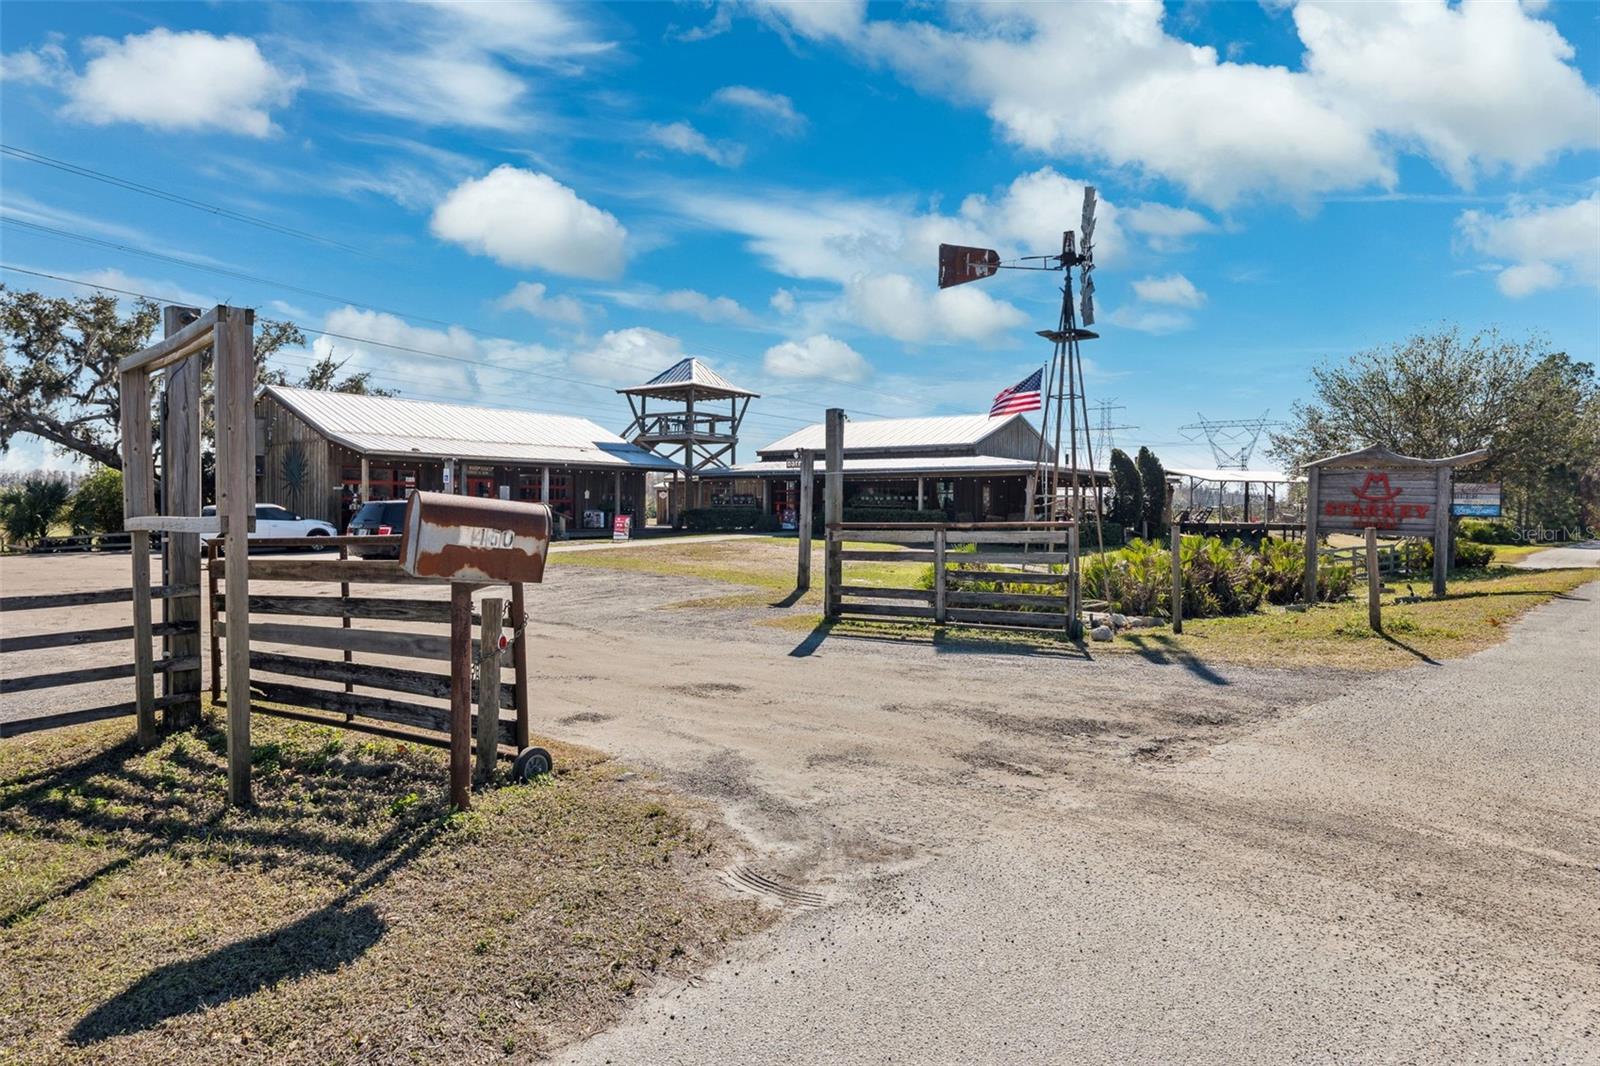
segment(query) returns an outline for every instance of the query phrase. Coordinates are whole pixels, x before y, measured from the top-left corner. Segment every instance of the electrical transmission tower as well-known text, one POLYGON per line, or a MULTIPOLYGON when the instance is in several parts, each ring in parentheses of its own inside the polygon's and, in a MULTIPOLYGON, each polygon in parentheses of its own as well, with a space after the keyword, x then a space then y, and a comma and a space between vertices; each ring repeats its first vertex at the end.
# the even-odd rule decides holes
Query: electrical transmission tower
POLYGON ((1287 424, 1281 421, 1270 420, 1268 410, 1260 418, 1233 420, 1208 419, 1201 413, 1198 422, 1179 427, 1179 431, 1189 440, 1196 441, 1204 437, 1212 452, 1216 466, 1220 469, 1248 469, 1251 457, 1266 429, 1287 424))
POLYGON ((1098 402, 1094 408, 1097 418, 1095 429, 1096 435, 1096 446, 1094 450, 1097 462, 1108 463, 1111 450, 1115 447, 1115 432, 1137 429, 1137 425, 1125 424, 1113 424, 1112 411, 1126 410, 1125 406, 1115 402, 1115 398, 1098 402))

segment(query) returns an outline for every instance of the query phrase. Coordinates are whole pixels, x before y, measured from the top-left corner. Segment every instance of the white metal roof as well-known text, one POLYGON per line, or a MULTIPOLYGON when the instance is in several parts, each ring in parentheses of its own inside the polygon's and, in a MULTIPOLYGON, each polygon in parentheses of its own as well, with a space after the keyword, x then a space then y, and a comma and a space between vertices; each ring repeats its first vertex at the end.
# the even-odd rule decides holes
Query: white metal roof
MULTIPOLYGON (((981 455, 967 456, 897 457, 873 459, 845 459, 843 465, 846 475, 886 475, 903 477, 951 475, 978 475, 985 474, 1026 475, 1032 473, 1035 464, 1032 460, 981 455)), ((798 475, 798 469, 787 465, 787 460, 770 460, 744 464, 703 472, 702 477, 721 478, 798 475)), ((819 455, 815 464, 815 474, 820 475, 825 471, 819 455)), ((1109 475, 1101 471, 1100 477, 1105 480, 1109 475)), ((1084 470, 1086 478, 1090 471, 1084 470)))
POLYGON ((617 390, 624 393, 642 393, 662 389, 682 388, 686 386, 731 395, 754 397, 759 395, 733 384, 695 357, 687 357, 657 375, 645 384, 617 390))
POLYGON ((1251 470, 1207 468, 1178 468, 1168 467, 1167 474, 1207 481, 1233 483, 1295 483, 1305 479, 1291 477, 1283 472, 1263 469, 1251 470))
MULTIPOLYGON (((919 449, 972 446, 1023 416, 1019 414, 1006 418, 991 418, 986 415, 966 415, 856 421, 846 420, 844 427, 844 450, 919 449)), ((820 452, 825 448, 825 425, 818 422, 757 450, 762 454, 810 449, 820 452)))
POLYGON ((589 420, 580 417, 342 393, 270 385, 265 391, 327 438, 360 453, 433 458, 629 468, 645 470, 676 470, 677 464, 631 444, 589 420))

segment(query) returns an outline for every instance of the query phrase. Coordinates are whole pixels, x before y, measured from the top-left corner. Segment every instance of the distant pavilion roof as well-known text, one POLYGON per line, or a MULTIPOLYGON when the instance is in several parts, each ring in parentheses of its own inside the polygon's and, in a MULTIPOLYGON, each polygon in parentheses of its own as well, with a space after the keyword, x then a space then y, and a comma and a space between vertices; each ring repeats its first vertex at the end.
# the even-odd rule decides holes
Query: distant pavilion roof
POLYGON ((697 397, 713 398, 758 397, 756 393, 733 384, 695 357, 686 357, 644 384, 618 389, 618 393, 669 398, 682 398, 691 394, 697 397))

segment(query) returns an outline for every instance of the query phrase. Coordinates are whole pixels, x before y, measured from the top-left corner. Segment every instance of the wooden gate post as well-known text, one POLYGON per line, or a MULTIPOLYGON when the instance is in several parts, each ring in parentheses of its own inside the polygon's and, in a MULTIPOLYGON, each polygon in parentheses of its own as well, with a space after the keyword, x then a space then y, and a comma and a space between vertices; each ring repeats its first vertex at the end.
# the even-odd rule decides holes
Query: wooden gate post
POLYGON ((1181 529, 1178 521, 1173 521, 1170 528, 1170 551, 1172 578, 1172 606, 1171 611, 1173 634, 1182 634, 1183 582, 1181 555, 1181 529))
POLYGON ((1373 631, 1381 631, 1381 579, 1377 545, 1377 529, 1369 525, 1365 530, 1365 563, 1367 571, 1369 625, 1373 631))
MULTIPOLYGON (((154 475, 151 434, 151 415, 148 376, 138 371, 123 371, 120 380, 120 415, 124 464, 123 487, 125 516, 148 515, 154 511, 154 475)), ((142 747, 149 747, 156 739, 153 668, 150 554, 150 535, 146 529, 130 530, 131 576, 133 602, 136 720, 137 742, 142 747)))
POLYGON ((814 507, 814 449, 801 449, 800 454, 800 493, 798 531, 799 536, 796 589, 801 592, 809 590, 811 581, 812 530, 814 507))
POLYGON ((501 680, 499 646, 502 635, 505 600, 499 597, 487 597, 482 602, 482 619, 479 638, 480 658, 478 688, 477 754, 474 778, 478 783, 487 784, 492 778, 496 762, 499 736, 499 712, 501 680))
POLYGON ((1068 634, 1070 640, 1080 640, 1083 635, 1081 616, 1081 599, 1079 553, 1079 529, 1075 519, 1068 531, 1068 564, 1069 576, 1068 634))
POLYGON ((947 582, 946 578, 947 560, 947 532, 942 526, 934 530, 934 598, 935 624, 944 625, 947 619, 947 582))
POLYGON ((842 574, 842 533, 838 527, 843 519, 843 441, 845 416, 843 409, 831 408, 826 411, 825 436, 825 607, 824 616, 826 620, 835 620, 840 615, 842 574))
MULTIPOLYGON (((165 401, 161 423, 162 445, 162 474, 161 513, 170 516, 198 516, 201 510, 202 483, 200 438, 201 368, 199 358, 181 360, 165 370, 165 401)), ((163 540, 163 585, 196 588, 194 595, 170 596, 163 600, 163 621, 192 624, 195 632, 167 635, 163 643, 169 658, 199 662, 200 650, 200 534, 168 531, 163 540)), ((171 670, 164 675, 164 695, 186 697, 164 711, 164 721, 167 728, 187 728, 199 723, 201 672, 197 664, 193 670, 171 670)), ((164 334, 171 337, 202 314, 197 308, 168 306, 163 309, 164 334)))
POLYGON ((1432 582, 1432 592, 1435 597, 1443 597, 1446 592, 1446 577, 1452 561, 1452 547, 1450 541, 1450 516, 1452 492, 1452 472, 1449 466, 1440 466, 1436 472, 1435 524, 1433 541, 1434 547, 1432 582))
POLYGON ((471 689, 472 655, 471 626, 471 586, 452 582, 450 604, 450 745, 449 754, 451 803, 458 811, 470 810, 472 767, 471 689))
POLYGON ((514 698, 516 722, 515 729, 516 745, 519 753, 531 745, 531 717, 529 663, 529 639, 526 633, 527 620, 524 585, 520 581, 512 584, 511 612, 513 667, 515 671, 514 686, 514 698))

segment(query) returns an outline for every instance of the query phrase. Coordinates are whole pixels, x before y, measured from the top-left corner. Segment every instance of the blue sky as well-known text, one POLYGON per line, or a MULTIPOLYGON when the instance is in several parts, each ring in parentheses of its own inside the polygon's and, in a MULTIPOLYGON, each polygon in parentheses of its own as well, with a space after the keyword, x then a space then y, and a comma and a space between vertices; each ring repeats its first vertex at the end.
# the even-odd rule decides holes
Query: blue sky
MULTIPOLYGON (((228 301, 323 332, 281 362, 292 375, 327 348, 405 396, 579 413, 620 431, 627 408, 612 392, 693 353, 762 395, 746 423, 748 445, 763 445, 839 404, 857 418, 977 411, 1049 355, 1033 331, 1053 324, 1058 299, 1050 275, 1013 272, 940 294, 933 285, 939 241, 993 245, 1006 256, 1052 251, 1078 218, 1082 184, 1097 185, 1102 201, 1096 280, 1102 339, 1087 345, 1089 403, 1116 399, 1120 444, 1152 443, 1170 465, 1209 464, 1209 453, 1178 430, 1196 419, 1281 414, 1306 391, 1308 366, 1446 322, 1548 336, 1551 347, 1593 362, 1600 351, 1600 4, 1272 3, 987 6, 725 3, 386 5, 7 3, 1 33, 4 144, 254 219, 272 228, 2 155, 4 264, 194 303, 228 301)), ((38 441, 17 440, 4 466, 61 465, 38 441)), ((6 284, 68 293, 74 286, 7 271, 6 284)))

